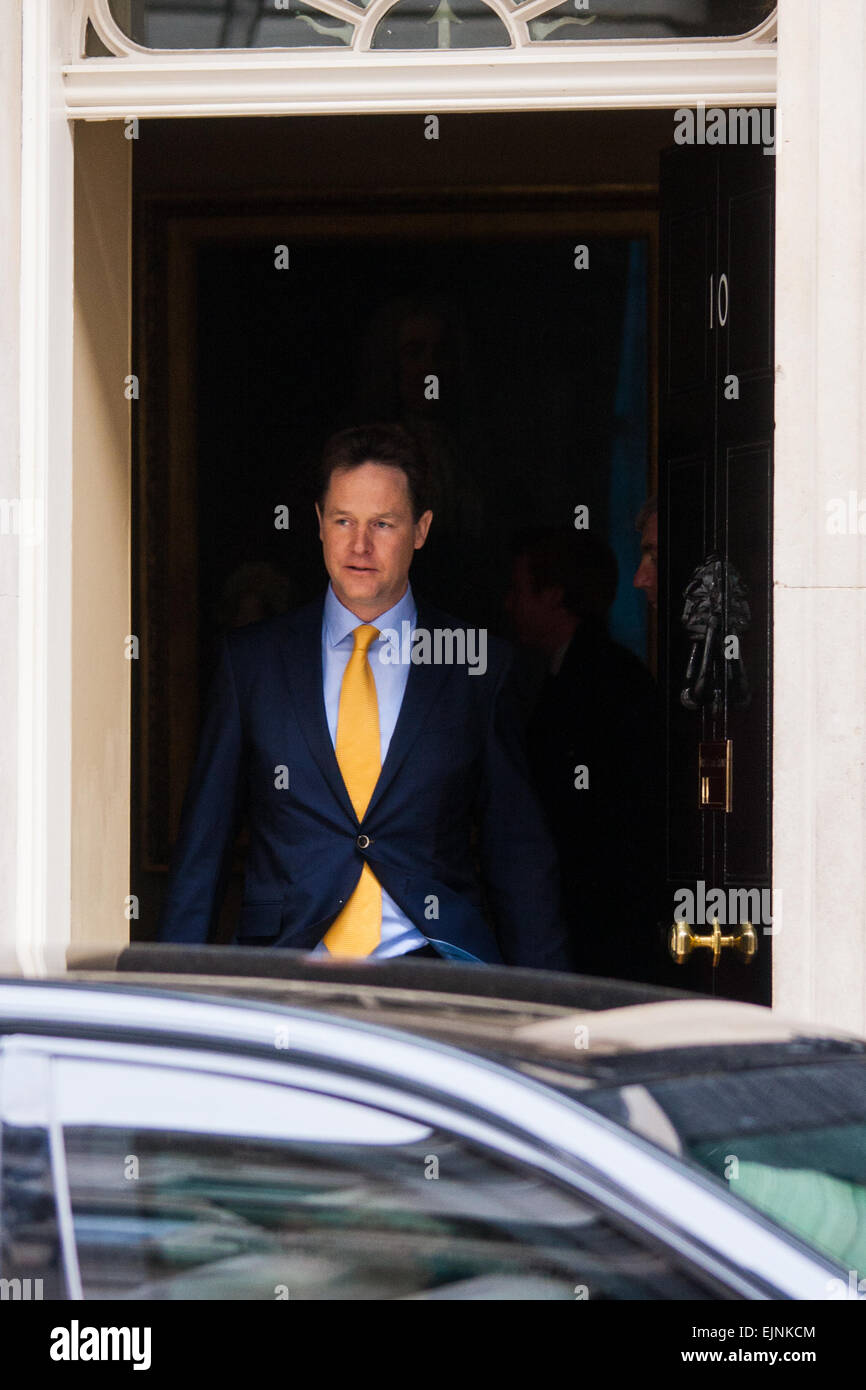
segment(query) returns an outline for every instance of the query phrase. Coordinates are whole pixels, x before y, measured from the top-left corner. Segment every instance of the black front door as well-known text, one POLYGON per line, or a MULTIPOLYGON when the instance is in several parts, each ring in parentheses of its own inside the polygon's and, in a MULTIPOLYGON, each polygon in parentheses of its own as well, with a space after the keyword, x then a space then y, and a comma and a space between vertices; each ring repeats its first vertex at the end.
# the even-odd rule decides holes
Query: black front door
POLYGON ((773 383, 773 254, 774 160, 759 147, 682 147, 663 155, 661 186, 661 243, 659 523, 660 681, 665 715, 666 887, 672 924, 679 917, 678 943, 685 960, 674 976, 683 987, 769 1004, 772 932, 780 925, 771 894, 771 718, 773 383), (718 937, 717 951, 694 943, 718 937))

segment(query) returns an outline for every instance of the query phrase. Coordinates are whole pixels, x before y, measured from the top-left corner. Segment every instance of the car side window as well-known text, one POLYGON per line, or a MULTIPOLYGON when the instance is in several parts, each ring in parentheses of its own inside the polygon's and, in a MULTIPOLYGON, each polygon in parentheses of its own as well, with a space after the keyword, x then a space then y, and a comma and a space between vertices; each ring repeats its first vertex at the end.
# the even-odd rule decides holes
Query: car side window
POLYGON ((10 1059, 7 1039, 0 1037, 0 1300, 40 1301, 69 1297, 64 1268, 63 1253, 46 1109, 50 1084, 47 1059, 16 1056, 10 1059))
POLYGON ((85 1298, 186 1299, 675 1299, 718 1298, 721 1292, 592 1204, 547 1177, 456 1136, 381 1109, 283 1084, 163 1067, 70 1059, 59 1062, 59 1103, 78 1262, 85 1298))
POLYGON ((49 1135, 45 1128, 4 1124, 0 1129, 0 1300, 15 1299, 40 1301, 66 1298, 61 1242, 51 1163, 49 1135))

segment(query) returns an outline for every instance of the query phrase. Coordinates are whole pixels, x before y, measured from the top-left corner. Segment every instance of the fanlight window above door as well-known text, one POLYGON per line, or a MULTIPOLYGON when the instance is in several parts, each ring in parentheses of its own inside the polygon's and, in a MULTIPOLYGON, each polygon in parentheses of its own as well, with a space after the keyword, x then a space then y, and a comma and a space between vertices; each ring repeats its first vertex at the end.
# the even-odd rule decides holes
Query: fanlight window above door
POLYGON ((321 48, 394 50, 515 48, 606 41, 620 42, 734 39, 753 34, 775 13, 775 0, 94 0, 85 43, 85 57, 125 57, 132 53, 321 48))

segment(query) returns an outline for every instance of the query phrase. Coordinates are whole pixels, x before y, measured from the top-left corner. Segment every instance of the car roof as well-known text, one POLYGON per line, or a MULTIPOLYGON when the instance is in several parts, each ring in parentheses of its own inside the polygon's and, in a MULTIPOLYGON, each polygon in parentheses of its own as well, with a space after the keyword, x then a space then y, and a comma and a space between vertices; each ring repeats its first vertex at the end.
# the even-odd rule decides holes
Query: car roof
POLYGON ((314 957, 309 952, 263 947, 161 945, 137 944, 107 953, 88 950, 67 953, 67 969, 114 969, 118 974, 156 972, 182 977, 229 975, 237 979, 335 983, 361 986, 370 984, 385 988, 410 988, 422 993, 446 991, 450 996, 497 999, 571 1008, 603 1009, 621 1004, 680 997, 680 991, 631 982, 509 966, 394 958, 357 960, 314 957))
POLYGON ((214 998, 255 1006, 300 1009, 433 1039, 502 1061, 547 1082, 570 1089, 710 1071, 733 1070, 866 1054, 866 1042, 840 1031, 788 1021, 767 1008, 637 984, 507 967, 446 965, 432 961, 312 961, 307 953, 246 948, 133 946, 117 952, 71 952, 66 969, 52 976, 57 983, 152 991, 195 999, 214 998))

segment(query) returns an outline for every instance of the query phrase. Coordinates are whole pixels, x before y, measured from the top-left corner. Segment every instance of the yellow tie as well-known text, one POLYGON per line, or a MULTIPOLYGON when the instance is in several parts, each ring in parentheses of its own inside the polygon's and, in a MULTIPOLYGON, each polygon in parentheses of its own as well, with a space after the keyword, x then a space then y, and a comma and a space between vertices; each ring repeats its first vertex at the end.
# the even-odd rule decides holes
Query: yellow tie
MULTIPOLYGON (((336 740, 336 757, 348 792, 359 821, 363 818, 381 770, 379 715, 375 683, 368 657, 368 649, 380 632, 373 625, 362 625, 354 630, 354 648, 346 668, 341 685, 336 740)), ((356 889, 325 935, 324 942, 333 955, 368 956, 379 943, 381 936, 382 889, 366 861, 356 889)))

